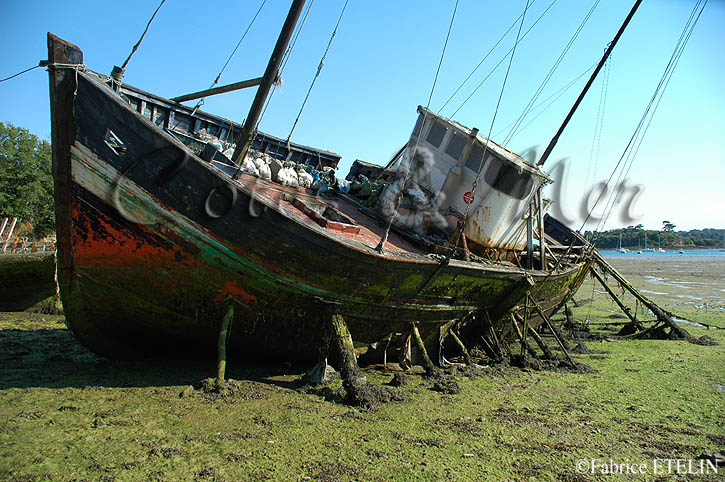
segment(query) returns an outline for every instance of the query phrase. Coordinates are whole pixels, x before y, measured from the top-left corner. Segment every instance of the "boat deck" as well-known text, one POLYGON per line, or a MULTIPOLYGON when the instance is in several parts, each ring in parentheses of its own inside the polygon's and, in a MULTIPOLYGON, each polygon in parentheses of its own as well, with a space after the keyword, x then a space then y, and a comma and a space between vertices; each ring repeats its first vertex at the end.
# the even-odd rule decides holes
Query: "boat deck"
MULTIPOLYGON (((356 203, 342 197, 323 197, 308 188, 284 186, 275 182, 262 179, 247 173, 241 173, 239 179, 241 184, 253 190, 256 196, 274 204, 289 217, 309 227, 324 230, 329 236, 348 241, 354 241, 372 249, 377 247, 385 230, 381 222, 365 213, 356 203), (324 215, 326 208, 330 214, 324 215)), ((391 230, 385 245, 385 255, 389 257, 406 257, 413 254, 416 259, 427 254, 422 249, 391 230)))

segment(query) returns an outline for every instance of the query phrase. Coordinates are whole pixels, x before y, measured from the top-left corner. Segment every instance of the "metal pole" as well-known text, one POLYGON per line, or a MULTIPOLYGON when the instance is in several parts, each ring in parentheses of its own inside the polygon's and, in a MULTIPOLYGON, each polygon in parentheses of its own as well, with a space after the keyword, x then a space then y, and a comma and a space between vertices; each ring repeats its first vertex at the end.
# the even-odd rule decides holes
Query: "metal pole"
POLYGON ((306 0, 294 0, 274 49, 246 120, 238 138, 236 147, 232 157, 233 161, 237 164, 241 164, 248 151, 253 139, 255 129, 258 122, 265 102, 272 86, 277 77, 280 64, 306 0))

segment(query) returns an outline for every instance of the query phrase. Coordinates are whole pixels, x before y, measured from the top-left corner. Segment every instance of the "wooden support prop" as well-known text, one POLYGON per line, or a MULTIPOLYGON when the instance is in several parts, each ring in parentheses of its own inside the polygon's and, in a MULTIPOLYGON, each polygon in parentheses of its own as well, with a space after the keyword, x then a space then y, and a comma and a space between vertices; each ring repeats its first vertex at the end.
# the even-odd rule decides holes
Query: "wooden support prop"
POLYGON ((467 242, 466 237, 464 232, 461 236, 461 243, 463 250, 463 254, 465 262, 466 261, 470 261, 470 253, 467 242))
POLYGON ((638 300, 646 306, 657 318, 657 319, 665 324, 681 338, 694 343, 695 339, 689 333, 674 322, 667 312, 663 310, 657 305, 646 297, 632 285, 612 266, 596 251, 593 253, 595 262, 614 278, 638 300))
POLYGON ((170 99, 175 102, 183 102, 197 99, 209 96, 243 89, 260 85, 262 81, 262 77, 243 81, 201 91, 180 96, 170 99))
POLYGON ((625 314, 638 329, 641 329, 641 323, 637 320, 635 315, 631 311, 619 298, 614 292, 608 285, 601 275, 600 275, 593 266, 590 271, 593 277, 603 286, 605 290, 614 301, 625 314))
POLYGON ((532 329, 530 333, 532 337, 540 348, 541 348, 543 352, 545 357, 549 359, 553 359, 554 358, 550 348, 536 331, 532 329))
POLYGON ((454 341, 457 344, 463 355, 466 365, 472 365, 473 363, 469 353, 467 349, 463 343, 452 328, 448 330, 448 334, 454 341))
MULTIPOLYGON (((528 327, 529 311, 528 304, 529 294, 527 293, 525 300, 524 308, 523 329, 520 335, 524 341, 526 340, 528 335, 528 327)), ((521 354, 522 358, 524 355, 524 347, 522 344, 522 349, 521 354)))
POLYGON ((573 316, 573 314, 568 304, 564 304, 564 310, 567 322, 568 326, 572 328, 575 324, 575 320, 573 316))
POLYGON ((355 354, 353 341, 345 322, 343 316, 338 313, 336 306, 330 304, 328 307, 329 321, 332 332, 332 342, 338 351, 340 358, 340 370, 343 381, 353 381, 360 376, 360 371, 357 362, 355 354))
POLYGON ((226 382, 225 378, 226 360, 226 348, 229 337, 231 324, 234 316, 234 302, 230 300, 220 328, 218 340, 218 353, 217 376, 216 383, 218 387, 222 387, 226 382))
POLYGON ((419 352, 419 354, 423 360, 423 365, 428 375, 432 374, 436 371, 436 367, 435 367, 427 353, 427 351, 416 324, 412 324, 411 332, 413 336, 413 339, 419 352))
POLYGON ((512 312, 510 315, 511 320, 516 332, 521 342, 522 348, 522 357, 523 355, 523 350, 526 350, 533 358, 537 359, 539 358, 535 350, 531 346, 523 335, 521 330, 516 320, 515 314, 512 312))
POLYGON ((565 356, 572 366, 576 367, 577 365, 568 353, 569 348, 567 343, 562 338, 559 331, 550 320, 543 311, 533 298, 531 298, 531 302, 538 313, 546 323, 563 352, 565 356))
POLYGON ((548 270, 546 254, 546 247, 544 223, 543 204, 542 195, 542 191, 543 185, 538 190, 536 195, 538 210, 538 221, 539 243, 541 270, 546 271, 548 270))

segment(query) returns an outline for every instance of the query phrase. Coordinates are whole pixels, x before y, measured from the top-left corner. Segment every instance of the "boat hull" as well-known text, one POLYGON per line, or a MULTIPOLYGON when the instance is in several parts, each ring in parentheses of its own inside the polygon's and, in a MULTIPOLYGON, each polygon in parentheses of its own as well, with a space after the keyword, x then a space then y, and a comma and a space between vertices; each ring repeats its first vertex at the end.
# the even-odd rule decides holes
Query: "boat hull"
POLYGON ((419 323, 421 333, 435 338, 436 329, 448 321, 460 319, 477 310, 485 310, 491 320, 504 320, 529 291, 551 311, 577 288, 584 262, 552 273, 434 257, 401 248, 403 241, 391 241, 391 249, 382 254, 375 251, 375 223, 361 227, 363 234, 346 234, 318 225, 292 201, 327 204, 303 189, 287 188, 246 176, 239 182, 189 152, 181 143, 136 112, 93 73, 50 71, 60 292, 68 325, 81 341, 97 352, 112 356, 129 357, 153 351, 213 351, 227 303, 235 304, 230 353, 246 357, 291 360, 314 360, 327 334, 325 315, 332 303, 345 318, 354 341, 371 344, 392 332, 406 332, 412 322, 419 323))

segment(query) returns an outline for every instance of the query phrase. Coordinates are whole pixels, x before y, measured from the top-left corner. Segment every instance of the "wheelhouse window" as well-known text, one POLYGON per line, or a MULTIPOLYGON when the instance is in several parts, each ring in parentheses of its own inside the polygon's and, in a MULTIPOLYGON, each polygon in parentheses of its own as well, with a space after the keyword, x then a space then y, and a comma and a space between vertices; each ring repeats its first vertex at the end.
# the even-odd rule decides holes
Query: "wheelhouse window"
POLYGON ((467 142, 467 136, 464 135, 457 131, 454 131, 449 141, 445 152, 454 159, 456 160, 460 159, 467 142))
POLYGON ((478 144, 479 143, 474 143, 465 162, 465 166, 475 172, 478 173, 481 167, 483 159, 483 147, 478 144))
POLYGON ((437 148, 440 147, 441 143, 447 132, 448 128, 438 122, 434 122, 427 136, 426 141, 437 148))
POLYGON ((497 158, 492 158, 484 175, 484 178, 487 183, 497 190, 518 199, 524 199, 531 191, 533 184, 533 178, 526 172, 519 173, 517 169, 511 165, 505 164, 497 158))

